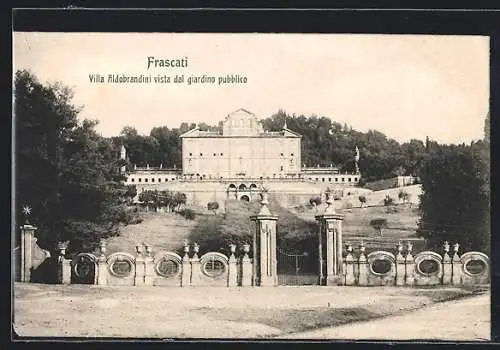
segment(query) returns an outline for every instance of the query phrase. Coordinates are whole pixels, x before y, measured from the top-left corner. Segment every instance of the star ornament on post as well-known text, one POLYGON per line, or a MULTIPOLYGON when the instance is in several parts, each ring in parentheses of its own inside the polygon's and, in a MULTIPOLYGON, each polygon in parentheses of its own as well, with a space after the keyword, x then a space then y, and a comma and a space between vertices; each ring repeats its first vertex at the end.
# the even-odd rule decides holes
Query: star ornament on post
POLYGON ((30 206, 26 205, 25 205, 22 210, 23 213, 25 217, 25 223, 28 224, 29 224, 28 218, 31 214, 32 210, 30 206))

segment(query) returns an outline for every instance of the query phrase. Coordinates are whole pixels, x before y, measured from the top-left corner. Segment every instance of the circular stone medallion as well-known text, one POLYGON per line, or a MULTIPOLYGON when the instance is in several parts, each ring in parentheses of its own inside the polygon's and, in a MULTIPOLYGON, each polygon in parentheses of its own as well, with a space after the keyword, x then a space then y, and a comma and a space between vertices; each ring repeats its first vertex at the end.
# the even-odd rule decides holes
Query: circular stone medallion
POLYGON ((375 274, 384 275, 390 272, 392 268, 392 263, 388 259, 380 258, 375 260, 371 263, 371 269, 375 274))
POLYGON ((432 275, 438 273, 440 268, 439 264, 436 260, 432 259, 423 259, 418 265, 418 269, 422 274, 427 275, 432 275))
POLYGON ((131 274, 132 269, 132 265, 130 261, 125 259, 121 260, 116 259, 110 266, 110 272, 111 270, 112 274, 118 277, 126 277, 131 274))
POLYGON ((170 258, 166 257, 161 260, 158 263, 156 267, 158 274, 164 277, 172 277, 178 274, 179 270, 179 264, 170 258))
POLYGON ((483 273, 486 269, 486 265, 484 261, 479 259, 475 259, 468 261, 465 266, 465 271, 472 275, 478 275, 483 273))

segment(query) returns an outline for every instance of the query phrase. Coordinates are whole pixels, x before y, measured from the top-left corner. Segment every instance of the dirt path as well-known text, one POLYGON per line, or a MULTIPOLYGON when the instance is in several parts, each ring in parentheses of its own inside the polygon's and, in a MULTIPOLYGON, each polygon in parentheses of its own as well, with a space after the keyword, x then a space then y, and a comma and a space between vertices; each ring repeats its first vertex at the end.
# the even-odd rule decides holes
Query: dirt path
POLYGON ((14 290, 14 330, 19 336, 165 338, 273 338, 280 335, 295 334, 291 337, 325 339, 337 339, 369 337, 371 333, 382 338, 392 337, 397 332, 402 340, 421 337, 423 326, 443 331, 449 328, 449 333, 440 333, 449 339, 489 338, 489 294, 483 299, 470 299, 476 291, 451 286, 444 288, 356 287, 283 287, 257 288, 228 288, 206 287, 191 288, 73 285, 49 285, 17 283, 14 290), (389 318, 379 321, 364 323, 364 328, 377 327, 378 333, 363 330, 363 324, 326 329, 322 328, 370 318, 404 313, 408 315, 401 320, 389 318), (440 304, 438 311, 426 311, 423 318, 409 310, 416 310, 438 301, 469 296, 458 303, 458 311, 448 312, 452 304, 440 304), (404 318, 412 321, 405 326, 404 318))
POLYGON ((392 340, 478 340, 490 340, 490 293, 483 295, 459 300, 440 303, 400 316, 394 316, 366 322, 355 323, 342 326, 323 329, 279 337, 289 339, 360 339, 373 340, 377 339, 392 340), (392 331, 381 334, 382 329, 392 331))

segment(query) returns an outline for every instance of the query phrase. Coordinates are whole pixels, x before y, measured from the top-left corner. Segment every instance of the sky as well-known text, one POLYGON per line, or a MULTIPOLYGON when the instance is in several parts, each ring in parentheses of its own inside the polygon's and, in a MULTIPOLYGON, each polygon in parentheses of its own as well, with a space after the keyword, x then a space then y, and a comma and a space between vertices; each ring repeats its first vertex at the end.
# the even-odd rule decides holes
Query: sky
POLYGON ((13 37, 13 69, 30 69, 42 83, 60 82, 74 89, 74 104, 84 107, 79 117, 99 120, 97 130, 104 136, 117 136, 125 125, 134 127, 142 134, 149 134, 151 128, 158 126, 178 127, 181 122, 202 122, 216 124, 234 110, 244 108, 263 119, 283 108, 288 114, 324 116, 363 132, 375 129, 400 142, 429 137, 441 143, 468 143, 483 137, 484 122, 489 106, 489 38, 485 36, 310 34, 120 33, 31 33, 14 32, 13 37), (89 74, 100 74, 107 80, 107 74, 118 74, 151 76, 151 84, 136 84, 90 83, 89 74), (149 55, 158 59, 188 59, 187 67, 147 67, 149 55), (247 78, 246 83, 218 85, 218 76, 237 75, 247 78), (154 76, 184 75, 185 83, 154 83, 154 76), (205 75, 216 77, 215 84, 187 84, 187 78, 205 75))

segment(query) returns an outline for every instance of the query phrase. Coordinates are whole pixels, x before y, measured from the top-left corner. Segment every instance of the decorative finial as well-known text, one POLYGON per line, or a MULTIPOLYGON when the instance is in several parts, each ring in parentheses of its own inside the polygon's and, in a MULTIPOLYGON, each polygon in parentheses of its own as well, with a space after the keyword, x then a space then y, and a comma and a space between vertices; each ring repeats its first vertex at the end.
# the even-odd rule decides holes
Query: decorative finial
POLYGON ((137 245, 136 243, 136 250, 138 255, 141 255, 143 251, 143 245, 138 243, 137 245))
POLYGON ((399 252, 400 254, 403 250, 403 246, 401 242, 398 242, 397 247, 398 254, 399 252))
POLYGON ((263 190, 261 194, 261 207, 259 213, 259 215, 271 215, 271 213, 269 207, 268 208, 269 203, 268 196, 268 192, 265 190, 263 190))
POLYGON ((144 246, 148 257, 151 257, 152 250, 152 246, 146 243, 143 243, 144 246))
POLYGON ((59 251, 59 256, 64 257, 65 253, 66 255, 66 250, 69 244, 69 242, 67 241, 63 242, 59 242, 57 246, 57 247, 59 251))
POLYGON ((361 254, 364 254, 365 250, 366 249, 363 241, 361 241, 359 247, 359 251, 360 249, 361 254))
POLYGON ((32 210, 30 206, 26 205, 25 205, 22 210, 23 213, 25 217, 25 224, 29 224, 29 222, 28 218, 31 214, 32 210))
POLYGON ((184 247, 184 255, 183 260, 188 260, 189 258, 189 250, 190 252, 189 242, 186 240, 183 241, 184 247))
POLYGON ((231 244, 229 245, 230 249, 231 255, 234 256, 234 254, 236 251, 236 244, 231 244))
POLYGON ((408 253, 411 253, 413 246, 414 245, 410 242, 408 242, 407 245, 407 249, 408 253))
POLYGON ((193 245, 193 250, 195 254, 194 255, 195 259, 198 256, 199 248, 198 242, 197 244, 196 241, 193 245))
POLYGON ((99 247, 100 253, 102 257, 105 255, 106 251, 106 244, 105 240, 101 239, 103 240, 100 240, 99 247))
POLYGON ((350 254, 352 253, 353 249, 352 245, 349 243, 347 243, 346 246, 346 251, 350 254))
POLYGON ((335 214, 336 212, 334 207, 333 194, 329 191, 328 190, 325 194, 326 198, 326 206, 324 212, 324 214, 335 214))
POLYGON ((243 250, 246 256, 249 253, 250 249, 250 244, 246 243, 244 244, 243 245, 243 250))
POLYGON ((448 253, 450 249, 450 245, 449 245, 448 241, 445 241, 443 245, 443 250, 444 248, 445 253, 448 253))

